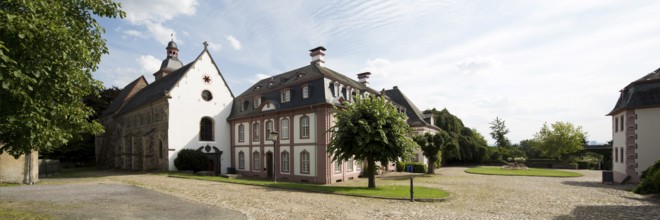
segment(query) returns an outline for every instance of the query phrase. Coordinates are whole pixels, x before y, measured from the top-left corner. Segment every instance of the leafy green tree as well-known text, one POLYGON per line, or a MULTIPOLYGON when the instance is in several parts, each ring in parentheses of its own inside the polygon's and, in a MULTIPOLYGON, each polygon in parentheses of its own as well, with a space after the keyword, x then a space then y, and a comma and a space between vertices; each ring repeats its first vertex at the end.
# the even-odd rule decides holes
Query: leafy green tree
POLYGON ((575 126, 569 122, 564 122, 558 121, 549 126, 545 123, 539 132, 534 135, 535 146, 541 153, 541 155, 551 158, 555 158, 561 160, 562 156, 565 155, 576 153, 584 149, 584 141, 588 134, 582 130, 581 126, 575 126))
POLYGON ((333 155, 333 161, 337 161, 348 160, 352 158, 362 158, 366 159, 367 165, 367 174, 369 179, 368 188, 375 188, 376 161, 384 162, 389 161, 396 161, 400 158, 410 154, 415 144, 409 136, 411 130, 409 126, 406 122, 406 116, 398 112, 384 97, 365 94, 365 97, 355 96, 354 102, 346 102, 344 107, 335 108, 335 124, 331 129, 331 141, 328 147, 327 152, 333 155))
POLYGON ((506 147, 511 146, 511 142, 510 141, 506 136, 510 131, 509 130, 506 126, 504 120, 499 118, 500 117, 496 117, 490 124, 490 129, 493 131, 490 133, 492 138, 496 141, 496 146, 501 147, 506 147))
POLYGON ((441 157, 441 151, 443 147, 447 144, 446 140, 451 139, 448 133, 444 131, 440 130, 440 132, 434 134, 426 133, 422 135, 415 136, 413 139, 420 147, 422 149, 424 156, 428 158, 428 169, 427 174, 435 174, 435 164, 438 163, 441 157))
POLYGON ((535 159, 542 158, 541 153, 535 146, 537 145, 534 139, 527 139, 519 142, 518 146, 523 152, 526 158, 531 159, 535 159))
MULTIPOLYGON (((87 165, 91 162, 95 161, 95 142, 94 144, 95 136, 92 134, 83 134, 81 140, 73 140, 68 142, 65 146, 58 148, 54 148, 47 152, 40 152, 45 158, 58 159, 63 163, 72 162, 79 164, 87 165)), ((121 90, 115 86, 101 91, 100 92, 100 96, 90 95, 86 96, 83 100, 86 106, 90 107, 94 110, 94 114, 87 120, 90 121, 97 120, 119 93, 121 90)))
POLYGON ((101 37, 104 29, 95 19, 101 17, 124 17, 125 13, 120 10, 120 5, 109 0, 58 0, 31 1, 3 0, 0 4, 0 141, 4 145, 0 148, 0 152, 7 152, 16 157, 25 154, 29 157, 33 150, 42 151, 56 148, 65 144, 70 140, 79 138, 85 133, 100 134, 104 128, 96 121, 91 122, 87 120, 94 112, 90 107, 85 106, 82 100, 87 95, 94 94, 103 87, 101 82, 93 79, 91 73, 96 70, 102 55, 108 53, 105 40, 101 37))

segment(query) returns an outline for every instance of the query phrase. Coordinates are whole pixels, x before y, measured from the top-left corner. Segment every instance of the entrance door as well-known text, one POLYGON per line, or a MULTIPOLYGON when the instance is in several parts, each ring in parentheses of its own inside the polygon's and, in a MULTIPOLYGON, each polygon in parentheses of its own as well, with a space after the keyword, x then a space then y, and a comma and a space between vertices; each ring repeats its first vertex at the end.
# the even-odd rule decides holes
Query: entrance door
POLYGON ((208 159, 208 164, 207 171, 216 171, 215 168, 215 164, 213 160, 212 159, 208 159))
POLYGON ((266 159, 267 175, 270 178, 274 177, 273 176, 273 154, 272 152, 268 152, 266 156, 266 159))

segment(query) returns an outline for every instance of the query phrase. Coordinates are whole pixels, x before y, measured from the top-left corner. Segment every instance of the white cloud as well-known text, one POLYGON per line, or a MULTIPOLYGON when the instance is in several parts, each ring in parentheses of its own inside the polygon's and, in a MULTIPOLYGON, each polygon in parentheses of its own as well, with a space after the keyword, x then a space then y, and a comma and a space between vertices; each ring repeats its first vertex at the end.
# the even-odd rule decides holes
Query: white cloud
POLYGON ((494 58, 486 57, 482 57, 476 56, 478 57, 471 57, 463 60, 455 65, 464 73, 469 74, 481 74, 487 72, 492 69, 500 65, 502 63, 494 58))
POLYGON ((272 77, 271 75, 263 74, 264 73, 260 73, 255 75, 254 76, 253 78, 248 81, 253 84, 261 80, 272 77))
POLYGON ((150 74, 154 73, 159 70, 162 61, 150 55, 141 55, 137 60, 144 74, 150 74))
POLYGON ((228 36, 226 37, 228 38, 226 38, 230 45, 236 50, 240 50, 241 48, 241 44, 234 36, 230 35, 228 36))
POLYGON ((208 43, 208 48, 213 51, 219 51, 222 47, 222 45, 217 43, 210 42, 206 42, 208 43))
MULTIPOLYGON (((126 13, 126 19, 132 24, 146 27, 153 38, 158 41, 166 42, 165 40, 170 38, 170 34, 177 33, 172 29, 164 26, 164 23, 171 20, 180 15, 194 16, 196 12, 196 7, 198 4, 196 0, 163 0, 159 1, 121 1, 122 8, 126 13)), ((182 40, 176 40, 181 44, 182 40)))
POLYGON ((129 36, 131 36, 141 38, 146 38, 142 32, 135 30, 130 29, 132 30, 127 30, 123 31, 123 33, 129 36))

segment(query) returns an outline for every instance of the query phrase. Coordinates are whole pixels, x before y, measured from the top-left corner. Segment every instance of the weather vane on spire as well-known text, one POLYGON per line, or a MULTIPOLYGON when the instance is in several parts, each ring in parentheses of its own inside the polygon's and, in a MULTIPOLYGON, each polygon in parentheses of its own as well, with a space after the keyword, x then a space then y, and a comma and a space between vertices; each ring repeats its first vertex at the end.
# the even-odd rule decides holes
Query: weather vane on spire
POLYGON ((171 33, 171 41, 173 41, 173 33, 171 33))

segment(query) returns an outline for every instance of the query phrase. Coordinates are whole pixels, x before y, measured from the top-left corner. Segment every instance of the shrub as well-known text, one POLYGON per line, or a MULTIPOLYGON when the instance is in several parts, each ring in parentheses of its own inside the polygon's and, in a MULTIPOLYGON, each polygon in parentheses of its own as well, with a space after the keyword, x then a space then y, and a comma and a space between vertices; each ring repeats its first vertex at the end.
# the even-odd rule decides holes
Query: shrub
POLYGON ((177 158, 174 161, 174 166, 179 170, 191 170, 195 172, 199 171, 206 170, 208 166, 208 158, 205 154, 200 151, 195 150, 191 149, 183 149, 177 154, 177 158))
POLYGON ((413 166, 413 172, 416 173, 425 173, 429 170, 428 169, 427 165, 421 162, 403 162, 399 161, 396 166, 397 172, 401 172, 406 170, 404 169, 408 166, 413 166))
POLYGON ((653 165, 642 172, 640 183, 632 191, 638 194, 645 194, 660 193, 660 160, 657 160, 653 165))
POLYGON ((399 172, 403 172, 405 168, 406 164, 406 162, 398 161, 396 164, 396 171, 399 172))

